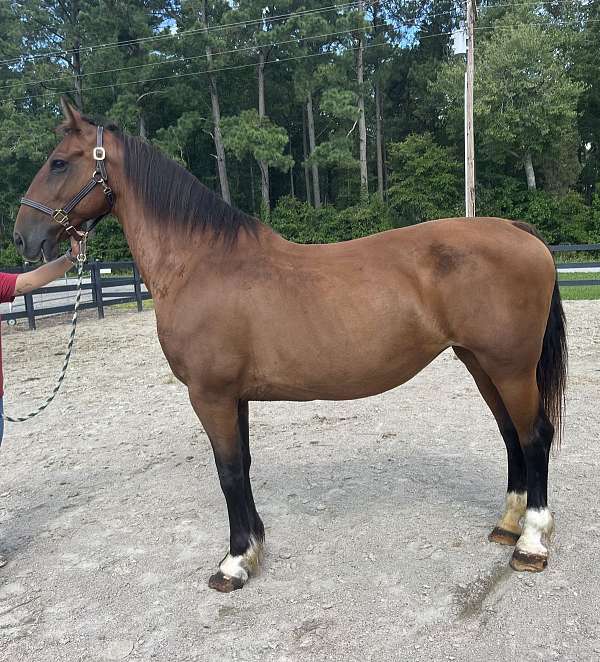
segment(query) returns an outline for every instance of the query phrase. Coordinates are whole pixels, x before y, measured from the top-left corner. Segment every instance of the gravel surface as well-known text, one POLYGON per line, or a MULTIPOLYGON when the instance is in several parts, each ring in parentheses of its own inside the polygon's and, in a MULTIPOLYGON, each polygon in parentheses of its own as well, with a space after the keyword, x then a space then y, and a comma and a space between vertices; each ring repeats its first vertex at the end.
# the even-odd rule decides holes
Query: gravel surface
MULTIPOLYGON (((492 419, 461 363, 446 352, 407 385, 380 396, 355 402, 251 403, 254 492, 266 526, 268 551, 264 571, 241 591, 225 595, 208 590, 207 580, 226 551, 227 519, 209 444, 188 403, 185 389, 172 377, 156 340, 153 314, 110 310, 102 323, 88 315, 82 320, 72 366, 60 396, 43 415, 27 423, 8 425, 0 458, 0 551, 9 561, 0 571, 0 660, 36 662, 123 660, 303 660, 600 660, 600 581, 600 488, 598 483, 600 363, 600 302, 566 302, 570 334, 571 368, 567 428, 562 451, 551 463, 550 494, 557 525, 548 570, 538 575, 513 573, 508 566, 511 549, 486 542, 500 510, 505 487, 505 450, 492 419)), ((45 396, 59 370, 68 330, 65 321, 45 320, 36 333, 3 326, 7 409, 12 415, 28 411, 45 396)))

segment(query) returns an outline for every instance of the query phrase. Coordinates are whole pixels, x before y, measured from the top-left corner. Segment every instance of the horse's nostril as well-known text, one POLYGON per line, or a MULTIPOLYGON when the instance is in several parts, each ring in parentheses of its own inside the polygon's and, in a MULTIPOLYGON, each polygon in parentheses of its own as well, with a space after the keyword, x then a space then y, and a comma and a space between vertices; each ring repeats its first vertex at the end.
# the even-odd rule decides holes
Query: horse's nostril
POLYGON ((14 232, 13 238, 14 240, 15 245, 18 251, 21 252, 24 248, 24 241, 22 237, 18 232, 14 232))

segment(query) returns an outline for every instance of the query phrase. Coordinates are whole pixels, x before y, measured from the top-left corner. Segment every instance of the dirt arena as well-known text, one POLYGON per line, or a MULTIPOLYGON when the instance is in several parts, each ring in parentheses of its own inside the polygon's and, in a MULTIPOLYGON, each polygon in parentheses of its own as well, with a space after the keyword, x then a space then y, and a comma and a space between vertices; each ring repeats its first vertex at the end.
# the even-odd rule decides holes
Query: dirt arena
MULTIPOLYGON (((206 661, 437 660, 600 660, 600 301, 565 302, 569 322, 571 365, 566 436, 560 455, 551 462, 550 501, 557 522, 548 571, 537 575, 513 573, 508 566, 511 549, 486 542, 500 509, 505 488, 505 449, 492 420, 462 364, 445 353, 407 385, 381 396, 355 402, 251 403, 254 492, 266 527, 268 551, 264 572, 241 591, 225 595, 208 590, 207 579, 227 549, 227 516, 208 442, 188 403, 185 390, 171 375, 155 337, 154 314, 109 310, 103 323, 89 315, 81 321, 73 362, 62 392, 46 412, 28 423, 8 424, 0 457, 0 552, 9 562, 0 569, 0 661, 64 662, 114 660, 206 661)), ((46 396, 59 370, 68 330, 65 322, 45 320, 35 333, 3 326, 7 412, 24 413, 46 396)))

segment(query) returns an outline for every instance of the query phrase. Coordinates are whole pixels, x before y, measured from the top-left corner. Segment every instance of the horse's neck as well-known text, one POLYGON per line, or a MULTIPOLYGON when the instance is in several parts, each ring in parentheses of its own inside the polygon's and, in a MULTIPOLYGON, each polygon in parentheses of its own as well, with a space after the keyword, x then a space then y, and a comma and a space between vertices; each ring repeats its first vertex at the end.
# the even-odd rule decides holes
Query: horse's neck
POLYGON ((213 279, 219 275, 215 273, 215 264, 231 264, 242 255, 250 257, 249 253, 262 250, 260 246, 261 239, 275 235, 272 230, 261 224, 258 229, 258 237, 251 237, 243 230, 233 246, 227 246, 221 241, 212 242, 210 232, 188 234, 184 230, 148 217, 141 204, 134 200, 123 200, 116 210, 116 214, 121 224, 133 257, 145 282, 155 297, 160 298, 162 293, 172 291, 171 284, 174 279, 181 280, 182 274, 193 272, 196 279, 201 282, 204 277, 213 279), (218 251, 226 252, 222 261, 218 259, 218 251))
POLYGON ((175 249, 176 236, 168 235, 160 225, 147 217, 143 210, 142 206, 125 200, 125 204, 121 203, 116 211, 116 215, 121 224, 134 260, 141 273, 145 283, 153 291, 161 288, 165 279, 175 266, 175 262, 181 259, 175 249))

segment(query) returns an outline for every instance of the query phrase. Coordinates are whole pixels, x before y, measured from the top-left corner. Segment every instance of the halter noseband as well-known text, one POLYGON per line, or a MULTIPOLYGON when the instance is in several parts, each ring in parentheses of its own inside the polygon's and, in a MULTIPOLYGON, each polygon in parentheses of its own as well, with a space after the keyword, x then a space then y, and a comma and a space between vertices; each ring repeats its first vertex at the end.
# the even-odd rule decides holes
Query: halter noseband
POLYGON ((100 183, 111 210, 114 203, 114 197, 112 189, 107 184, 108 179, 105 161, 105 150, 103 146, 103 126, 97 126, 97 137, 96 146, 93 150, 93 156, 96 165, 90 181, 68 202, 62 208, 54 209, 36 201, 23 197, 20 201, 22 205, 26 205, 44 213, 49 216, 56 222, 63 227, 68 236, 79 242, 85 241, 90 231, 105 217, 107 212, 93 219, 84 233, 77 229, 70 223, 69 213, 100 183))

